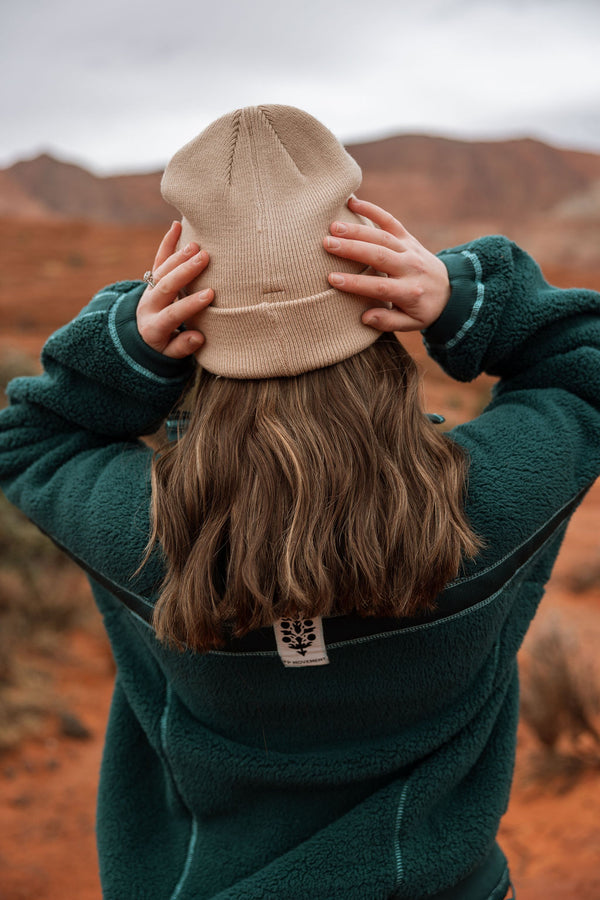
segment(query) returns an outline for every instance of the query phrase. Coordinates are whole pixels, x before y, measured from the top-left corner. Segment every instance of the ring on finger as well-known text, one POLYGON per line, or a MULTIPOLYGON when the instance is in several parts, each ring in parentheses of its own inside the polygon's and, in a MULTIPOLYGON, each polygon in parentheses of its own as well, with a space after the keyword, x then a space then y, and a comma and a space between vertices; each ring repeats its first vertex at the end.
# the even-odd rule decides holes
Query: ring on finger
POLYGON ((152 270, 147 270, 143 276, 143 281, 148 284, 150 288, 156 287, 157 283, 154 278, 152 270))

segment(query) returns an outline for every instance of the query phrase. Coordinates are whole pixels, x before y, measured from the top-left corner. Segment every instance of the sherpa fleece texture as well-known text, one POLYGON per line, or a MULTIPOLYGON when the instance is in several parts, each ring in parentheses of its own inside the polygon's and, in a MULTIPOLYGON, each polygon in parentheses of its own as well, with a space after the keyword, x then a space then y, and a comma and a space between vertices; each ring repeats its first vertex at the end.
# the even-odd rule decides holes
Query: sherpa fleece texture
POLYGON ((424 334, 430 353, 453 377, 467 381, 483 370, 500 377, 491 403, 478 418, 450 432, 471 456, 467 511, 486 548, 442 594, 431 621, 400 620, 328 645, 329 666, 284 669, 275 650, 178 654, 159 644, 147 623, 119 600, 125 588, 143 610, 151 610, 163 569, 159 554, 135 576, 149 531, 150 451, 136 436, 154 429, 176 403, 192 371, 190 364, 170 361, 148 349, 135 329, 135 309, 144 285, 124 282, 101 291, 73 322, 50 337, 43 351, 44 375, 14 380, 9 389, 11 406, 1 413, 0 482, 9 498, 93 574, 93 589, 115 652, 117 675, 101 773, 97 828, 103 891, 108 900, 235 900, 265 898, 304 900, 449 897, 465 900, 502 897, 507 883, 506 863, 494 840, 507 804, 513 767, 518 706, 517 651, 540 600, 571 512, 600 471, 600 295, 586 290, 560 290, 547 285, 534 261, 503 237, 490 237, 441 254, 452 279, 452 298, 442 317, 424 334))

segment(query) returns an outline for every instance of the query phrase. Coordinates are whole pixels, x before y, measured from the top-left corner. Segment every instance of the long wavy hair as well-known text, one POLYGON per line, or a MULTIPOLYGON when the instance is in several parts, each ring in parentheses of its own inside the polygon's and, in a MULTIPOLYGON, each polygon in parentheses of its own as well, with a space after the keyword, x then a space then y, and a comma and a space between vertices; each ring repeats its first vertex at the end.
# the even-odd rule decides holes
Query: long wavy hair
POLYGON ((464 452, 423 415, 420 376, 414 361, 393 334, 383 334, 368 349, 337 364, 297 376, 257 380, 229 380, 201 369, 185 401, 190 420, 180 440, 161 449, 153 460, 152 531, 149 548, 159 542, 166 558, 166 573, 153 617, 158 638, 169 644, 205 652, 283 617, 309 617, 356 613, 362 616, 410 617, 432 608, 437 593, 457 574, 462 558, 474 556, 479 544, 466 519, 463 507, 467 468, 464 452))

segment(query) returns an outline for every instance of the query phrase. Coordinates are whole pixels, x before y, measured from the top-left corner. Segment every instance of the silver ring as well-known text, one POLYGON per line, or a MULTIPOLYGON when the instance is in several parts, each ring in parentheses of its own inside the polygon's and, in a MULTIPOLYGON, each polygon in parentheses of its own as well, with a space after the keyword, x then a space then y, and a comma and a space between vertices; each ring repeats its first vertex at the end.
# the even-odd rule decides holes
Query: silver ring
POLYGON ((149 270, 144 273, 143 280, 146 283, 152 288, 156 287, 157 282, 154 280, 153 271, 149 270))

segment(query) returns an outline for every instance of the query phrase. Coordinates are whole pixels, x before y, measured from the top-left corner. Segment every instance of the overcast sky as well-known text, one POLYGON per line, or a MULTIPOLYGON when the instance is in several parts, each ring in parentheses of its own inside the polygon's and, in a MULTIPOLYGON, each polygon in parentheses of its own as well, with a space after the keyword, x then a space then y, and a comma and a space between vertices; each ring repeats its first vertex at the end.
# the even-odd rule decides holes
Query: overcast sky
POLYGON ((600 150, 600 0, 347 0, 249 0, 245 3, 226 0, 14 0, 3 3, 0 32, 0 167, 45 150, 103 173, 160 168, 180 146, 220 115, 242 105, 282 102, 307 109, 347 142, 406 131, 473 137, 536 136, 558 145, 600 150))

